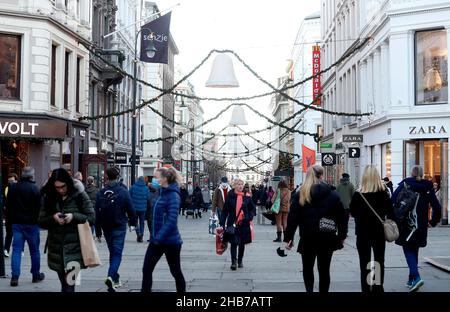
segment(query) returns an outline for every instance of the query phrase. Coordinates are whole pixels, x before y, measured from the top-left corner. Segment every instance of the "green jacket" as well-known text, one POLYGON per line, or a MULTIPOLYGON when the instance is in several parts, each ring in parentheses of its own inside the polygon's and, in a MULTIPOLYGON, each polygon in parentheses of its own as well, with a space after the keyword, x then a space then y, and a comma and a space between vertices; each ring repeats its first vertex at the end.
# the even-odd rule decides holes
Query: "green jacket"
POLYGON ((339 185, 338 185, 336 190, 338 193, 345 209, 349 209, 350 203, 352 198, 355 191, 353 184, 347 179, 342 178, 339 185))
POLYGON ((43 199, 38 223, 41 228, 48 229, 48 264, 50 269, 61 273, 65 272, 69 263, 75 261, 79 263, 81 268, 86 268, 83 261, 81 251, 77 224, 85 223, 87 221, 92 225, 95 221, 95 213, 90 199, 84 190, 84 186, 80 183, 75 183, 76 191, 68 196, 61 206, 57 201, 53 204, 44 195, 43 199), (60 225, 54 220, 53 215, 63 210, 65 214, 73 213, 73 221, 68 224, 60 225))

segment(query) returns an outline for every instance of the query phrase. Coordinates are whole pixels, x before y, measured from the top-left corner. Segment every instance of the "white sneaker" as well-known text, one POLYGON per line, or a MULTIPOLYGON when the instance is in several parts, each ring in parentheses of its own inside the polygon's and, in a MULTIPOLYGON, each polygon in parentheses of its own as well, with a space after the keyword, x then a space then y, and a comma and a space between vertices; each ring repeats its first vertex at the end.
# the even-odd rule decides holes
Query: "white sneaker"
POLYGON ((5 258, 6 257, 9 257, 9 254, 7 250, 5 248, 4 253, 5 258))

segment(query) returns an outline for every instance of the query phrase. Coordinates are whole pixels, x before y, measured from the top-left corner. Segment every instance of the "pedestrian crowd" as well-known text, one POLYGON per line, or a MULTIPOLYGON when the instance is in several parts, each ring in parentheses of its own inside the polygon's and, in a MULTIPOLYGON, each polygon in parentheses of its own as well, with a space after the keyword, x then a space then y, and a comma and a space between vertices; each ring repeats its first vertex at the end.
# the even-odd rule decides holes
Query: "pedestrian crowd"
POLYGON ((151 182, 141 177, 128 190, 121 180, 120 171, 116 166, 106 169, 106 185, 98 190, 94 177, 88 176, 84 186, 82 174, 78 172, 72 176, 71 172, 62 168, 51 171, 45 184, 39 189, 34 181, 34 168, 24 167, 20 178, 15 174, 8 175, 8 185, 3 193, 6 218, 5 257, 11 256, 11 287, 19 286, 21 261, 26 241, 30 249, 32 283, 42 282, 46 276, 40 271, 40 228, 49 231, 45 247, 49 268, 57 273, 63 292, 75 292, 75 285, 71 280, 73 270, 85 268, 79 234, 81 224, 89 224, 94 238, 99 242, 105 239, 109 252, 109 267, 105 283, 109 292, 115 292, 121 283, 119 271, 127 230, 136 231, 136 241, 143 244, 146 222, 149 234, 148 245, 143 263, 142 292, 150 292, 152 288, 152 274, 161 257, 165 255, 178 292, 186 292, 186 284, 181 268, 180 254, 183 242, 177 225, 179 214, 199 218, 211 208, 209 232, 216 235, 217 254, 221 254, 229 247, 231 258, 231 270, 235 271, 244 267, 245 247, 255 239, 253 220, 258 210, 276 225, 276 236, 273 242, 280 243, 277 254, 284 256, 284 250, 292 250, 297 227, 300 233, 296 251, 301 254, 303 278, 307 292, 314 290, 314 266, 317 258, 320 292, 328 292, 330 285, 330 268, 334 252, 343 248, 347 237, 349 218, 353 216, 355 223, 356 245, 360 261, 361 291, 366 292, 383 292, 385 252, 386 242, 393 241, 402 248, 409 270, 406 286, 413 292, 425 285, 418 268, 419 249, 426 246, 428 229, 437 225, 441 217, 441 206, 439 202, 439 186, 425 179, 422 167, 413 166, 409 177, 400 182, 395 190, 388 178, 381 179, 375 166, 366 166, 358 189, 354 186, 345 172, 336 188, 324 181, 324 168, 316 165, 309 168, 303 183, 291 191, 285 180, 279 181, 275 188, 267 179, 263 185, 251 186, 236 178, 230 186, 225 176, 212 193, 208 186, 184 185, 180 174, 173 167, 156 169, 151 182))

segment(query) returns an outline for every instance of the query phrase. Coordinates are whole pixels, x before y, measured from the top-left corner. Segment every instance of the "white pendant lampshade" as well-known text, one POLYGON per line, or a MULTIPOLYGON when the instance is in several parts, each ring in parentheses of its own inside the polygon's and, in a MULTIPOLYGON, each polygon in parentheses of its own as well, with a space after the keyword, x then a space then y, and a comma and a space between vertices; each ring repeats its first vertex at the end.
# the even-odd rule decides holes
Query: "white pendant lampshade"
POLYGON ((227 55, 223 53, 219 53, 215 58, 213 62, 210 75, 208 80, 206 83, 206 87, 219 88, 228 88, 239 87, 239 84, 235 76, 233 64, 232 59, 227 55))
POLYGON ((246 119, 244 110, 242 106, 236 106, 233 108, 232 115, 229 125, 232 126, 244 125, 248 125, 248 123, 246 119))

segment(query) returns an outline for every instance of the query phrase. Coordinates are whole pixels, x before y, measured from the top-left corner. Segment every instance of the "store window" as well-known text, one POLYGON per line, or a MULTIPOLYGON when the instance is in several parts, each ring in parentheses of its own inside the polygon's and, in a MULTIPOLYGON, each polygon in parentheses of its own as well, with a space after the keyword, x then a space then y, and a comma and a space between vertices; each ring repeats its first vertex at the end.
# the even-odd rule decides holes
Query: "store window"
POLYGON ((0 33, 0 98, 5 99, 20 99, 20 65, 21 37, 19 36, 0 33))
POLYGON ((387 143, 382 145, 382 177, 391 177, 391 143, 387 143))
POLYGON ((431 104, 442 104, 448 102, 448 58, 447 33, 445 29, 437 30, 416 32, 415 38, 416 58, 416 105, 431 104))

